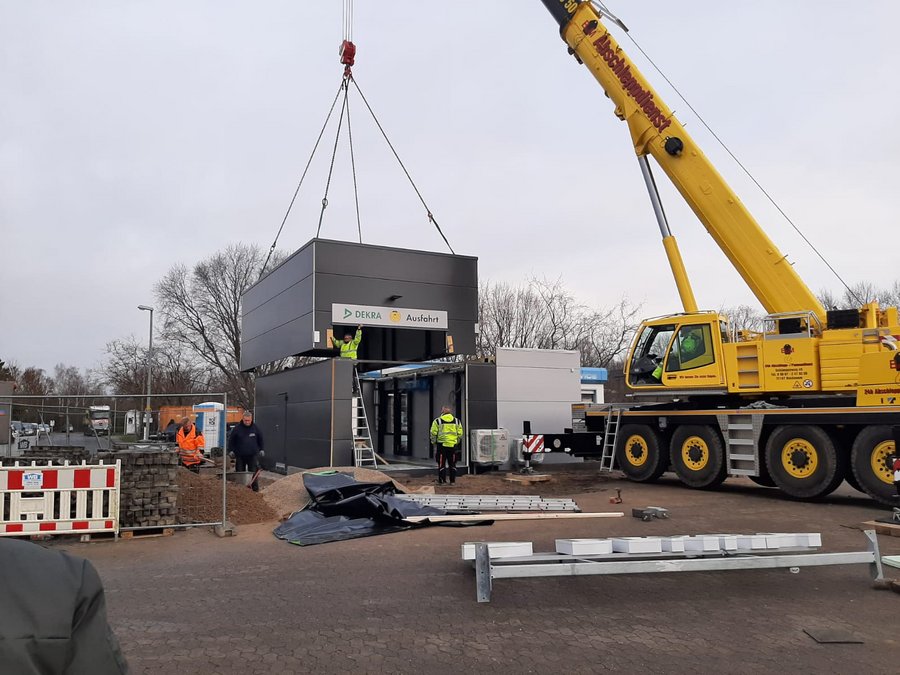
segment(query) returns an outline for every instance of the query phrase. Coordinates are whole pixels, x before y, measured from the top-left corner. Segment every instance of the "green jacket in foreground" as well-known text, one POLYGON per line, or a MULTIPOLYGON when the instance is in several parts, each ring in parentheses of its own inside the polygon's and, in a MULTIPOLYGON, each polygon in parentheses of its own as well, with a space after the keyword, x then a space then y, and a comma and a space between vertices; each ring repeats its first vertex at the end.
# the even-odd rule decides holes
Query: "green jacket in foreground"
POLYGON ((21 675, 77 674, 116 675, 127 672, 127 666, 107 620, 105 598, 100 578, 89 561, 61 552, 49 550, 27 541, 0 539, 0 665, 0 672, 21 675))

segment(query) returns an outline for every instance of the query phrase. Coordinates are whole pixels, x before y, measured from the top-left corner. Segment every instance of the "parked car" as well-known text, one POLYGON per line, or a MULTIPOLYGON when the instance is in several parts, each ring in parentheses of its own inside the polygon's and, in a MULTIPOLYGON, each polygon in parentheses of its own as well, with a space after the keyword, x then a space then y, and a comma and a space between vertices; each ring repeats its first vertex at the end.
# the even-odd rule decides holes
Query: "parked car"
POLYGON ((23 431, 23 435, 32 436, 36 435, 37 431, 37 425, 34 423, 22 423, 23 431))
POLYGON ((24 434, 24 429, 23 425, 21 421, 11 421, 10 426, 12 437, 17 438, 24 434))
POLYGON ((49 424, 45 423, 38 423, 37 426, 37 432, 40 433, 50 433, 51 429, 49 424))

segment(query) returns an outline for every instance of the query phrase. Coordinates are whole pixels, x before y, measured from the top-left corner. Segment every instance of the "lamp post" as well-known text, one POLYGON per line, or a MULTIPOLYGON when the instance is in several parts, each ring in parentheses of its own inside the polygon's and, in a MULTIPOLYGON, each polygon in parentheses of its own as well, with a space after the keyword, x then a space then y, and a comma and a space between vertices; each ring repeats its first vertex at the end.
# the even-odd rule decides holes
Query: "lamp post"
POLYGON ((144 418, 144 422, 143 441, 149 441, 149 433, 151 414, 151 368, 153 353, 153 316, 154 308, 146 305, 139 305, 138 309, 142 311, 149 311, 150 315, 149 344, 147 362, 146 396, 147 396, 144 418))

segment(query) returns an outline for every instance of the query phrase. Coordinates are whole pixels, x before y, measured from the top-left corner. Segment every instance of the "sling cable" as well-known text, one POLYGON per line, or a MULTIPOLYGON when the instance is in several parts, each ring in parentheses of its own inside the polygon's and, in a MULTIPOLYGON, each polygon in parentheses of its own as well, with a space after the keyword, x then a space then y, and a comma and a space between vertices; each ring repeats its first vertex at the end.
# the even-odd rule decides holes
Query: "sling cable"
POLYGON ((338 90, 331 103, 324 123, 316 139, 311 153, 292 196, 260 273, 262 277, 275 250, 280 236, 299 194, 310 167, 327 129, 339 99, 341 104, 328 172, 316 230, 316 238, 320 236, 325 213, 328 206, 328 195, 331 184, 337 151, 345 119, 350 157, 357 227, 359 242, 363 243, 357 177, 350 111, 350 95, 351 85, 361 100, 425 210, 427 219, 435 228, 451 253, 455 252, 411 175, 361 89, 353 73, 357 50, 353 37, 353 0, 343 0, 343 35, 339 51, 340 63, 344 66, 338 90))

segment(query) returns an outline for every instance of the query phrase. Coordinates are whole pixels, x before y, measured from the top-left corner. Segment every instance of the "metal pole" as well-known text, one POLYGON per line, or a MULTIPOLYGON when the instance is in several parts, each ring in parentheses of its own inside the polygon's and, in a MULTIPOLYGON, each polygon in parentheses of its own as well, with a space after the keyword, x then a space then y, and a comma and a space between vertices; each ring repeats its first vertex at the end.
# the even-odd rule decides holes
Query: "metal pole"
POLYGON ((227 421, 228 401, 227 392, 223 394, 223 413, 224 437, 222 451, 222 525, 223 531, 226 526, 227 518, 227 482, 228 444, 227 421))
POLYGON ((649 161, 644 154, 637 158, 646 185, 661 234, 664 247, 676 284, 677 289, 685 312, 696 312, 698 308, 676 241, 671 232, 650 167, 649 161))
POLYGON ((138 309, 142 311, 149 311, 150 315, 149 330, 149 341, 147 358, 146 395, 147 397, 146 406, 143 418, 144 427, 143 438, 144 441, 149 441, 149 431, 151 415, 151 377, 153 350, 153 316, 154 308, 146 305, 139 305, 138 309))

